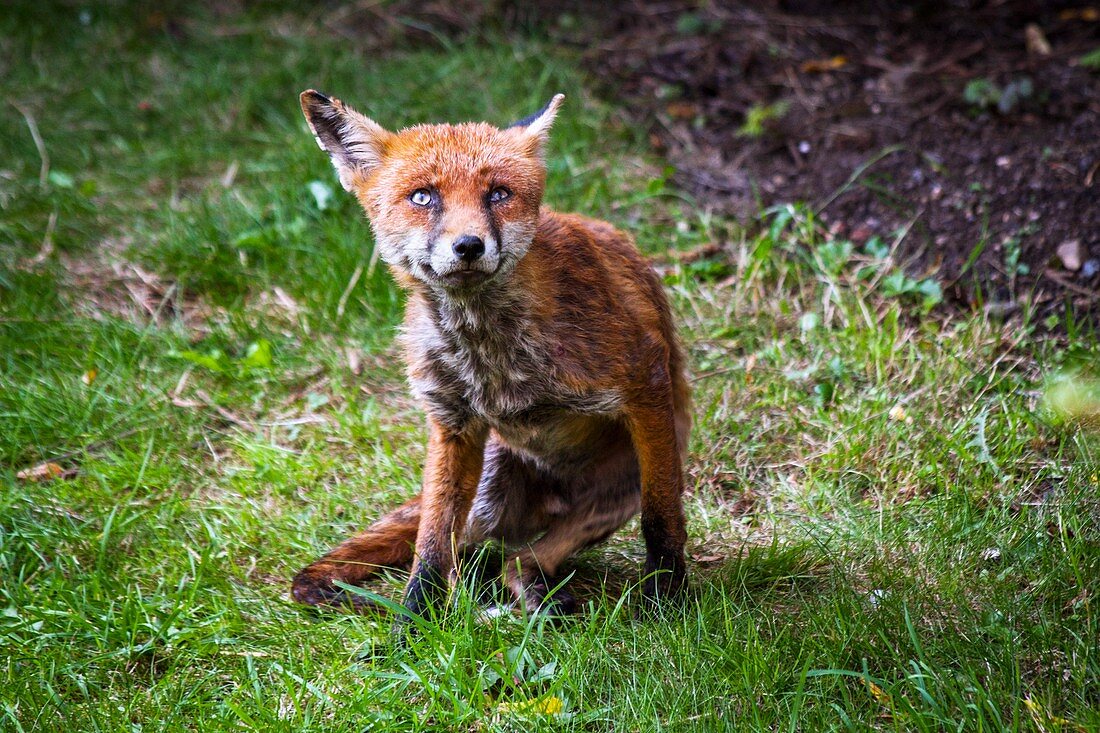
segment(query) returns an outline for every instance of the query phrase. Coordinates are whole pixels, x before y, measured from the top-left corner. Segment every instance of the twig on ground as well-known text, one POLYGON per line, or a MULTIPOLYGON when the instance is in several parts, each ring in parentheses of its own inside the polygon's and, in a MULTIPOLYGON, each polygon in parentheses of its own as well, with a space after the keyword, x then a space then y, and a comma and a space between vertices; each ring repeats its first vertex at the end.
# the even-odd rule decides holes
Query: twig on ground
POLYGON ((1044 276, 1056 282, 1064 287, 1085 297, 1091 302, 1095 302, 1100 301, 1100 292, 1095 291, 1079 286, 1056 272, 1048 268, 1043 271, 1044 276))
POLYGON ((41 163, 39 177, 39 184, 40 188, 45 189, 47 185, 50 168, 50 159, 43 139, 40 133, 34 117, 32 113, 20 104, 12 102, 13 106, 17 109, 24 118, 41 159, 41 163))
POLYGON ((56 209, 51 212, 39 251, 29 260, 28 265, 35 266, 42 263, 51 256, 54 250, 53 234, 56 228, 58 213, 56 209))
POLYGON ((240 427, 255 428, 257 423, 245 419, 217 404, 210 395, 201 389, 195 389, 194 393, 198 400, 190 400, 179 397, 173 397, 171 401, 174 406, 186 408, 206 407, 213 410, 220 417, 230 423, 240 427))
POLYGON ((362 263, 358 264, 340 298, 338 302, 336 313, 338 318, 342 318, 350 295, 365 270, 362 263))
POLYGON ((904 145, 897 144, 885 147, 875 155, 855 169, 848 179, 822 203, 814 208, 815 214, 819 214, 857 182, 867 170, 880 161, 888 156, 906 149, 904 145))

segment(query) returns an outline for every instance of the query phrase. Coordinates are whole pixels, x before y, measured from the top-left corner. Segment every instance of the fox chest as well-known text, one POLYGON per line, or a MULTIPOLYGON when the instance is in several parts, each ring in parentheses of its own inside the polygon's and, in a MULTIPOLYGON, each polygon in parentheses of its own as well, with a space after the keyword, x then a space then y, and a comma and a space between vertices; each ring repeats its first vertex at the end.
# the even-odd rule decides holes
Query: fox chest
POLYGON ((413 390, 435 416, 446 423, 456 427, 473 419, 479 419, 492 424, 514 421, 517 416, 527 413, 546 395, 555 392, 552 367, 539 351, 521 343, 511 343, 498 336, 490 335, 485 339, 453 343, 441 338, 409 367, 413 390))
POLYGON ((412 389, 432 416, 457 430, 474 420, 485 423, 511 444, 538 454, 553 452, 554 447, 571 442, 570 437, 577 434, 578 419, 615 414, 622 403, 617 393, 602 391, 580 394, 566 388, 558 378, 559 366, 545 351, 529 343, 447 343, 443 340, 424 352, 420 361, 409 364, 412 389))

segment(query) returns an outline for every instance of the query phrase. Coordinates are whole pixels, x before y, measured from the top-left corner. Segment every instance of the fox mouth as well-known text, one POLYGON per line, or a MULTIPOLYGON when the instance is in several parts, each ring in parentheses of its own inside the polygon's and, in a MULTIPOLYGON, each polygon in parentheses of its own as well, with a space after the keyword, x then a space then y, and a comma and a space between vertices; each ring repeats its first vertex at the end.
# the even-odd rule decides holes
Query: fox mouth
POLYGON ((444 273, 439 273, 426 263, 422 266, 430 279, 448 288, 459 289, 467 289, 486 282, 496 275, 499 268, 489 271, 471 268, 454 270, 444 273))
POLYGON ((441 279, 449 284, 465 286, 481 283, 489 279, 495 273, 491 273, 479 270, 458 270, 441 276, 441 279))

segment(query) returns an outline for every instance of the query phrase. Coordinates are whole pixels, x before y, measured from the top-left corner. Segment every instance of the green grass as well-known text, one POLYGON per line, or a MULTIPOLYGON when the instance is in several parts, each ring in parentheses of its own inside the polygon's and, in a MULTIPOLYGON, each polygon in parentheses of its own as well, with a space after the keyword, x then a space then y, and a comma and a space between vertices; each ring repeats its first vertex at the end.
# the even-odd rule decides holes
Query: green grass
MULTIPOLYGON (((1100 457, 1095 436, 1042 410, 1043 386, 1059 369, 1097 362, 1096 335, 1067 316, 1066 337, 1042 338, 1027 319, 1000 323, 934 308, 939 292, 898 272, 883 249, 860 252, 828 239, 800 207, 765 214, 758 235, 705 213, 665 185, 662 163, 645 152, 644 132, 624 124, 617 101, 600 95, 570 52, 523 33, 417 44, 342 37, 325 24, 333 8, 208 15, 109 7, 26 5, 0 15, 6 103, 0 114, 0 730, 353 730, 1100 730, 1100 457), (635 587, 643 551, 636 524, 576 560, 573 583, 586 608, 563 628, 513 616, 487 620, 465 596, 402 651, 389 644, 388 619, 315 614, 287 600, 293 571, 417 488, 424 439, 421 415, 405 392, 393 339, 402 300, 383 268, 371 266, 369 229, 304 128, 295 95, 310 85, 338 94, 389 126, 423 120, 519 118, 562 89, 569 95, 551 145, 548 203, 606 218, 630 230, 665 271, 695 373, 696 422, 689 459, 692 592, 683 610, 639 621, 635 587), (16 472, 44 461, 56 461, 67 474, 47 483, 16 479, 16 472), (673 265, 666 252, 720 242, 724 255, 673 265), (50 159, 45 184, 32 121, 50 159), (313 181, 333 193, 326 207, 309 188, 313 181)), ((391 577, 370 590, 396 599, 402 579, 391 577)))

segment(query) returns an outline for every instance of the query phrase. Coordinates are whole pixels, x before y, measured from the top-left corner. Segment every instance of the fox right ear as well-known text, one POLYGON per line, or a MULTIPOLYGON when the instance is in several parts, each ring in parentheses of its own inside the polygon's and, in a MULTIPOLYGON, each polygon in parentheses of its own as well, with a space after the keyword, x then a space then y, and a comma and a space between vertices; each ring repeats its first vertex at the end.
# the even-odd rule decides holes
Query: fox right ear
POLYGON ((391 134, 371 119, 346 106, 338 99, 329 97, 311 88, 301 93, 300 100, 303 112, 319 146, 329 154, 343 187, 350 192, 357 177, 366 174, 380 163, 391 134))
POLYGON ((558 93, 552 98, 542 110, 528 117, 514 123, 508 128, 518 130, 525 139, 528 147, 533 154, 543 157, 549 137, 549 132, 561 104, 564 99, 564 94, 558 93))

